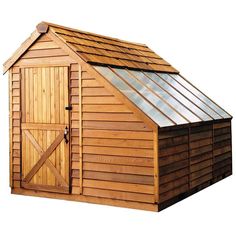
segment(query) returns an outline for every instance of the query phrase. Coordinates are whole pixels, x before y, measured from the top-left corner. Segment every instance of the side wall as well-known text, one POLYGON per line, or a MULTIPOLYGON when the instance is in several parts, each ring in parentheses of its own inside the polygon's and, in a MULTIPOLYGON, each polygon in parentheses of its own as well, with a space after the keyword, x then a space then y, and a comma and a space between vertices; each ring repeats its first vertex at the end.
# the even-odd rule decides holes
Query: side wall
MULTIPOLYGON (((82 110, 82 149, 80 150, 78 146, 71 148, 76 152, 72 154, 73 165, 72 166, 72 185, 73 193, 82 193, 83 195, 141 202, 154 203, 154 149, 153 131, 149 128, 140 120, 122 102, 118 100, 107 90, 85 71, 82 71, 82 102, 81 106, 82 110), (80 151, 82 152, 83 165, 81 167, 79 156, 80 151), (81 182, 80 168, 82 168, 83 179, 81 182)), ((72 117, 74 122, 79 125, 79 112, 76 116, 72 117)), ((79 137, 72 137, 72 145, 79 142, 79 137)))
POLYGON ((222 121, 207 122, 200 124, 193 124, 189 126, 185 126, 159 129, 159 149, 160 183, 160 210, 220 180, 232 174, 232 157, 231 134, 231 120, 220 120, 222 121))

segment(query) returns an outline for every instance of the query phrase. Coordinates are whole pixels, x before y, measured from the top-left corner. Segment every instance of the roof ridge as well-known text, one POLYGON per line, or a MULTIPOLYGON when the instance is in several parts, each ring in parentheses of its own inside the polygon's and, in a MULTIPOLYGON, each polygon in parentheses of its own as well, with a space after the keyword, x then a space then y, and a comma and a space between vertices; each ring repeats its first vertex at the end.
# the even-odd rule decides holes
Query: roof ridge
POLYGON ((48 22, 43 21, 39 24, 43 23, 46 24, 50 27, 51 26, 59 28, 63 28, 70 31, 73 31, 88 35, 92 35, 100 38, 104 38, 115 41, 120 42, 131 44, 138 46, 140 46, 144 47, 149 48, 146 44, 141 43, 133 42, 130 41, 117 38, 116 38, 109 36, 99 34, 90 32, 77 29, 69 27, 56 24, 48 22))

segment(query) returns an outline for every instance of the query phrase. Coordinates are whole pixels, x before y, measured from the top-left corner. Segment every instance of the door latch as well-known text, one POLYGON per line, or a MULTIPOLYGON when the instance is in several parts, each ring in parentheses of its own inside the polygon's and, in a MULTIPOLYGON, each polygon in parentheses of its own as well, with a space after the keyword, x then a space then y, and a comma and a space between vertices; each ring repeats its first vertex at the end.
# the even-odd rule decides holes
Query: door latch
POLYGON ((70 105, 69 105, 65 107, 65 110, 72 110, 72 106, 70 105))
POLYGON ((69 132, 69 130, 67 126, 66 125, 64 132, 64 138, 66 145, 69 141, 68 139, 67 136, 69 132))

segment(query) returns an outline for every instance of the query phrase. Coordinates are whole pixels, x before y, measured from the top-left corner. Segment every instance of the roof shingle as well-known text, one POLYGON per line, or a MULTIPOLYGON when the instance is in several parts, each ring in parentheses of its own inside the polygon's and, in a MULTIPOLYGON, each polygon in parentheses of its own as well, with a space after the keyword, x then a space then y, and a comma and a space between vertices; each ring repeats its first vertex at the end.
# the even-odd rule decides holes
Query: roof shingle
POLYGON ((65 27, 48 23, 46 23, 52 31, 77 53, 84 60, 88 63, 93 64, 107 65, 120 67, 134 69, 152 71, 164 72, 173 73, 178 73, 178 71, 174 68, 167 62, 145 45, 136 43, 129 42, 113 38, 99 35, 65 27))

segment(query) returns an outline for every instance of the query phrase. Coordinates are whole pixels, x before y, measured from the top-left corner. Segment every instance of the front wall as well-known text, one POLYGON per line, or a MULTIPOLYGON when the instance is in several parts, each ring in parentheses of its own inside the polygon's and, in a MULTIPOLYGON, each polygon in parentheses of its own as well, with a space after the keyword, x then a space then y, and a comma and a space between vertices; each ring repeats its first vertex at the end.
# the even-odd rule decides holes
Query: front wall
POLYGON ((21 152, 20 89, 20 67, 48 66, 53 65, 68 65, 70 69, 69 74, 69 87, 70 103, 73 108, 70 114, 70 124, 71 178, 71 193, 74 195, 83 195, 89 197, 98 197, 144 203, 154 203, 156 200, 154 185, 154 141, 155 137, 153 131, 134 115, 134 113, 118 100, 100 84, 85 71, 82 70, 82 117, 81 121, 82 125, 83 144, 80 148, 80 112, 79 89, 79 65, 64 52, 50 39, 46 36, 43 36, 31 47, 15 65, 12 69, 12 73, 10 77, 11 95, 12 102, 10 106, 11 116, 11 131, 12 135, 11 142, 11 161, 12 187, 16 188, 20 187, 21 173, 21 152), (80 162, 80 150, 82 150, 83 166, 80 162), (80 178, 82 172, 83 176, 82 181, 80 178))
POLYGON ((21 88, 20 90, 21 82, 20 74, 21 68, 29 67, 33 67, 56 66, 67 66, 74 65, 75 61, 70 58, 67 53, 61 50, 51 39, 44 35, 37 40, 16 63, 9 71, 10 75, 9 81, 10 97, 10 136, 10 164, 11 162, 10 171, 10 178, 11 187, 20 187, 20 183, 22 175, 21 172, 21 168, 22 164, 21 159, 21 143, 22 139, 21 130, 21 119, 22 115, 21 106, 21 88))
POLYGON ((232 174, 232 158, 231 135, 231 121, 223 120, 221 121, 207 122, 200 124, 194 124, 187 126, 159 129, 159 154, 160 176, 160 201, 161 203, 179 196, 186 194, 186 196, 214 183, 223 178, 232 174))

